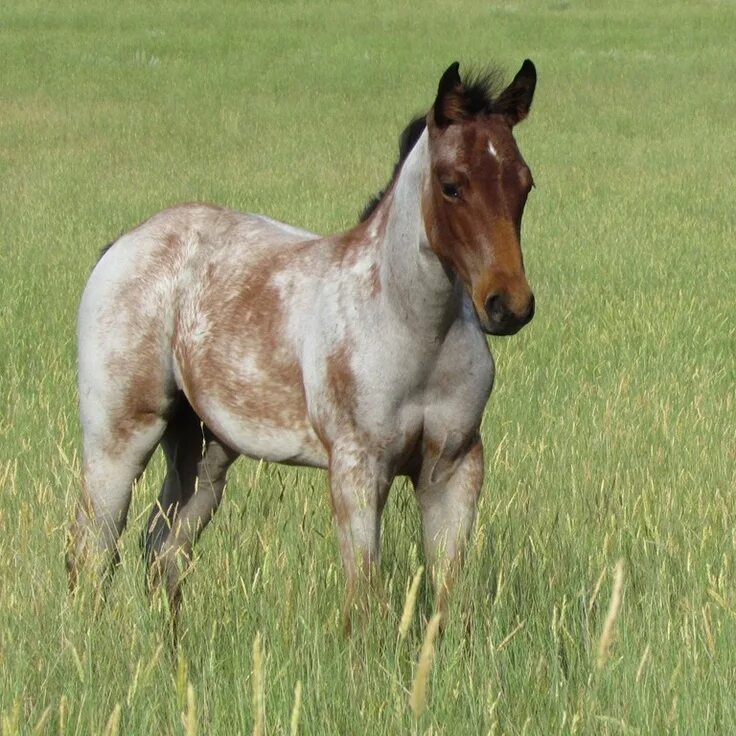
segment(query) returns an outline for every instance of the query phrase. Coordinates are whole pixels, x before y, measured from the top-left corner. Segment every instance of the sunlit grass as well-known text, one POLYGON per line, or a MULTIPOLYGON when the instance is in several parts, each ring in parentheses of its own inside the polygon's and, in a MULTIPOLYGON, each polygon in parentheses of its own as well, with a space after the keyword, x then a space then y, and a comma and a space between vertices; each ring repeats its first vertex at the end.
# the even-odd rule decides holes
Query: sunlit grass
POLYGON ((518 3, 312 4, 74 3, 55 5, 20 0, 0 6, 0 337, 0 733, 79 733, 251 733, 261 717, 265 733, 369 733, 730 733, 736 729, 736 591, 735 580, 736 396, 733 86, 736 13, 731 3, 518 3), (137 490, 108 607, 95 620, 87 596, 68 597, 63 562, 64 533, 78 489, 80 447, 75 393, 74 320, 79 294, 100 247, 168 203, 200 199, 269 214, 323 233, 345 229, 390 173, 402 124, 431 102, 439 75, 450 62, 499 62, 513 74, 525 57, 533 58, 541 75, 531 117, 517 132, 537 184, 524 220, 525 259, 539 307, 534 322, 513 339, 492 341, 499 376, 483 424, 488 468, 478 524, 448 630, 436 643, 422 708, 412 712, 410 698, 432 610, 432 595, 423 577, 408 622, 401 620, 411 583, 422 564, 418 516, 408 485, 396 482, 385 514, 382 567, 390 605, 348 643, 339 636, 343 583, 323 473, 240 461, 231 473, 226 502, 202 540, 186 589, 181 649, 169 650, 164 607, 145 596, 138 537, 164 471, 157 456, 137 490), (622 583, 614 622, 607 624, 619 559, 622 583))

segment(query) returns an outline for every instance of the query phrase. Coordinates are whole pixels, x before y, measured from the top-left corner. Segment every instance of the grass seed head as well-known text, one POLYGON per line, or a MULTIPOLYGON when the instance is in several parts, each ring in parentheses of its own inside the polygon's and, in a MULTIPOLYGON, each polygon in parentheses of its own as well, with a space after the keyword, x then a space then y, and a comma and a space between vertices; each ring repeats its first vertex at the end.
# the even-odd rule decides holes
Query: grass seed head
POLYGON ((301 705, 302 688, 301 681, 297 681, 295 688, 294 699, 294 704, 292 710, 290 725, 290 730, 291 736, 296 736, 298 732, 298 727, 301 705))
POLYGON ((121 707, 120 703, 117 703, 114 708, 106 725, 104 733, 105 736, 118 736, 120 723, 121 711, 121 707))
POLYGON ((415 718, 419 719, 426 707, 426 698, 427 684, 434 654, 434 643, 438 632, 442 614, 436 612, 428 624, 417 667, 410 697, 410 706, 415 718))
POLYGON ((405 602, 399 626, 399 638, 401 642, 405 639, 411 624, 413 618, 418 591, 424 568, 420 566, 415 574, 408 592, 405 602))
POLYGON ((619 560, 615 569, 614 576, 613 589, 607 615, 598 645, 597 668, 602 669, 605 665, 609 655, 611 645, 615 636, 615 629, 622 598, 624 573, 623 568, 623 560, 619 560))

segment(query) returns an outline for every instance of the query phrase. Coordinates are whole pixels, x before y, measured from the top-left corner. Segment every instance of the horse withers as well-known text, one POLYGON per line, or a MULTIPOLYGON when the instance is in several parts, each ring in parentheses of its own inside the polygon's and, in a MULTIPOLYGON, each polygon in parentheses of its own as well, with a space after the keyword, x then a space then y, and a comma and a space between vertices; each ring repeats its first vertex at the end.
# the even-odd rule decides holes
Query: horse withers
POLYGON ((82 567, 103 579, 115 560, 134 485, 159 443, 167 460, 167 475, 146 529, 145 543, 151 578, 164 585, 174 612, 179 604, 181 580, 195 543, 220 504, 228 468, 239 455, 327 469, 336 529, 347 578, 346 623, 348 627, 354 600, 378 569, 381 514, 394 476, 407 475, 413 483, 421 513, 426 560, 435 581, 440 613, 447 618, 447 596, 473 525, 485 470, 479 426, 493 384, 494 366, 485 335, 512 335, 532 319, 535 301, 525 275, 520 242, 521 218, 533 180, 513 138, 512 128, 528 115, 536 83, 535 65, 526 60, 508 88, 494 89, 492 74, 461 80, 456 62, 442 75, 433 108, 409 124, 400 141, 400 158, 388 187, 370 203, 357 227, 327 238, 261 216, 196 204, 168 208, 119 238, 103 253, 84 290, 78 316, 79 397, 83 435, 83 490, 71 531, 67 561, 72 588, 82 567))

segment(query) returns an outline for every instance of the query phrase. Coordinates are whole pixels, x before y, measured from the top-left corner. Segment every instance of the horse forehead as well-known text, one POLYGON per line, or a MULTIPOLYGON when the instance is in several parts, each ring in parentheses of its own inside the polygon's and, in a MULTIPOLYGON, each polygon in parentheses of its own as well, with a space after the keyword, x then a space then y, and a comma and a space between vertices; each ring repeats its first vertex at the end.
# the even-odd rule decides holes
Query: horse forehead
POLYGON ((494 160, 500 163, 517 160, 520 156, 516 143, 509 125, 501 115, 490 115, 485 121, 480 134, 476 136, 474 154, 478 157, 485 157, 489 156, 494 160))
POLYGON ((463 165, 469 168, 488 165, 494 163, 499 164, 520 159, 520 155, 510 127, 501 115, 489 115, 482 118, 450 126, 442 135, 437 153, 438 161, 446 164, 463 165))

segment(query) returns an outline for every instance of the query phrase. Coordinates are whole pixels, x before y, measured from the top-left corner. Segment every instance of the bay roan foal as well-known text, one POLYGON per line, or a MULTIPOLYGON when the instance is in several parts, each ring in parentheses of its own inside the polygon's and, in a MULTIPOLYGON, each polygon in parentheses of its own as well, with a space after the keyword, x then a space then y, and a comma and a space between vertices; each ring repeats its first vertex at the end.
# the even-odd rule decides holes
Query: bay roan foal
POLYGON ((68 567, 72 586, 83 566, 103 578, 116 556, 117 542, 126 520, 133 484, 160 443, 169 464, 165 481, 147 528, 146 549, 154 580, 163 582, 176 611, 182 577, 196 540, 221 502, 227 469, 240 454, 276 462, 327 468, 336 528, 348 583, 347 624, 355 596, 378 566, 381 515, 393 477, 407 474, 414 484, 422 518, 426 558, 438 588, 440 610, 446 615, 447 592, 473 524, 485 469, 479 427, 495 373, 485 334, 511 335, 534 315, 534 298, 525 277, 520 242, 521 217, 533 181, 511 132, 529 111, 537 78, 534 65, 527 59, 508 88, 495 92, 487 76, 462 82, 455 62, 443 75, 430 113, 410 124, 401 139, 401 158, 389 187, 368 207, 360 224, 343 234, 324 237, 262 217, 205 205, 184 205, 165 210, 116 240, 101 257, 84 290, 78 317, 78 359, 85 484, 69 543, 68 567))

